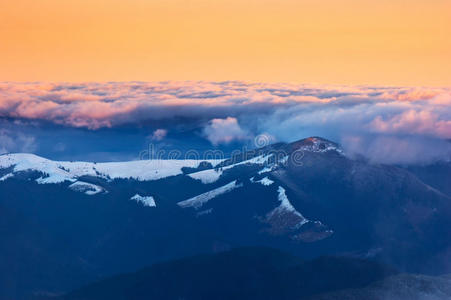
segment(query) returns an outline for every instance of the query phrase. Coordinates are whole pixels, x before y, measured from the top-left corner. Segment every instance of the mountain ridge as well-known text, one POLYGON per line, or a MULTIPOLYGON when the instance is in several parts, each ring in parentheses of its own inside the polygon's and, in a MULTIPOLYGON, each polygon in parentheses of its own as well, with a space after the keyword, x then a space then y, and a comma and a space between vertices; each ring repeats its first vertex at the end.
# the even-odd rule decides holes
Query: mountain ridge
MULTIPOLYGON (((49 168, 69 179, 52 183, 51 177, 32 168, 25 160, 15 173, 12 161, 2 162, 7 156, 0 156, 0 178, 7 176, 0 184, 0 217, 3 240, 0 244, 0 256, 10 257, 10 261, 0 261, 0 268, 12 271, 0 280, 0 299, 26 299, 31 294, 41 292, 65 292, 103 277, 136 270, 145 265, 200 253, 210 253, 243 246, 263 245, 286 250, 308 259, 323 255, 342 255, 373 259, 396 267, 402 271, 432 273, 451 272, 450 253, 451 204, 446 194, 438 188, 434 190, 407 169, 396 166, 371 164, 364 160, 350 158, 339 151, 337 144, 313 137, 289 144, 271 145, 227 161, 217 160, 205 165, 199 160, 189 162, 163 161, 160 166, 168 166, 167 170, 159 170, 155 161, 135 161, 125 167, 120 163, 85 163, 73 162, 61 163, 45 160, 38 168, 49 168), (30 268, 47 271, 41 274, 27 272, 30 268)), ((440 174, 447 174, 446 164, 440 174)))

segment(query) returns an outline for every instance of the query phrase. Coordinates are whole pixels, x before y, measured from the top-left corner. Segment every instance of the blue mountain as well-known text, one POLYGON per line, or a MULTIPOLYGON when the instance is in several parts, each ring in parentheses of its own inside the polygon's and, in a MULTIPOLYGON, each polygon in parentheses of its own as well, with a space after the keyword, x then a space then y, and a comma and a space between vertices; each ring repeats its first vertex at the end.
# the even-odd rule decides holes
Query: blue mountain
POLYGON ((63 293, 104 277, 125 272, 131 272, 155 263, 202 253, 214 253, 243 246, 265 246, 282 249, 306 260, 328 255, 372 260, 391 265, 402 271, 436 274, 450 272, 449 255, 451 247, 451 197, 445 180, 436 180, 433 170, 437 167, 437 176, 451 176, 451 164, 408 167, 373 164, 361 158, 351 158, 335 143, 319 137, 312 137, 292 143, 280 143, 234 155, 228 159, 184 160, 149 160, 107 163, 73 162, 59 162, 28 154, 6 154, 0 156, 0 258, 0 269, 9 271, 0 273, 0 299, 28 299, 33 295, 53 295, 63 293))

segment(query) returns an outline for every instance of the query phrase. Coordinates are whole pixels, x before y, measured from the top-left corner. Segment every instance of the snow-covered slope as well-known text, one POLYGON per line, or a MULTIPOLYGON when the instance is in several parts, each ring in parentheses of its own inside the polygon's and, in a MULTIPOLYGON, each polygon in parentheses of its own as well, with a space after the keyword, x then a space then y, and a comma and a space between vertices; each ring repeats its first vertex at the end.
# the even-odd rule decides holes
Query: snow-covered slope
MULTIPOLYGON (((225 160, 143 160, 123 162, 110 162, 104 163, 82 162, 54 161, 37 156, 33 154, 19 153, 15 154, 10 154, 0 155, 0 171, 3 169, 13 169, 9 172, 1 174, 0 182, 14 177, 17 173, 25 171, 36 171, 43 175, 35 180, 41 184, 69 182, 76 182, 80 177, 87 176, 97 177, 108 180, 115 179, 132 179, 140 181, 145 181, 156 180, 172 176, 183 174, 182 168, 197 168, 204 162, 211 164, 213 168, 192 173, 188 176, 205 184, 213 183, 217 181, 225 171, 238 166, 247 165, 261 165, 262 169, 257 173, 261 174, 270 172, 274 170, 280 165, 286 163, 288 159, 288 154, 281 158, 275 159, 274 154, 270 153, 263 154, 239 162, 220 165, 225 160)), ((342 151, 337 144, 320 138, 313 137, 291 144, 296 148, 293 150, 299 150, 313 152, 319 152, 336 151, 342 154, 342 151)))
MULTIPOLYGON (((223 173, 225 171, 241 165, 251 165, 253 164, 265 166, 267 165, 270 158, 271 158, 272 154, 267 155, 262 155, 240 162, 232 164, 222 167, 219 169, 209 169, 189 174, 191 178, 199 180, 205 184, 216 182, 220 177, 223 173)), ((268 167, 264 168, 267 169, 268 167)))
POLYGON ((283 187, 279 186, 278 189, 278 200, 280 201, 280 205, 272 211, 267 215, 268 218, 272 218, 276 215, 283 215, 289 213, 293 214, 294 215, 299 218, 299 221, 296 226, 300 227, 305 224, 309 222, 309 220, 305 218, 302 214, 295 209, 289 200, 286 194, 286 190, 283 187))
POLYGON ((179 202, 178 205, 183 208, 192 207, 196 208, 194 209, 198 209, 203 206, 202 205, 206 203, 210 200, 220 195, 231 191, 241 186, 241 184, 237 184, 237 183, 236 179, 235 181, 229 183, 225 185, 197 196, 194 197, 184 201, 179 202))
MULTIPOLYGON (((144 160, 124 162, 115 162, 101 163, 53 161, 31 154, 10 154, 0 155, 0 169, 5 169, 12 168, 12 172, 7 174, 2 177, 3 180, 13 177, 16 173, 24 171, 36 171, 44 174, 36 180, 39 184, 54 183, 59 183, 67 181, 74 182, 83 176, 89 176, 98 177, 106 179, 134 179, 140 181, 156 180, 168 177, 182 174, 182 168, 186 167, 191 168, 197 168, 204 161, 200 160, 144 160)), ((210 163, 215 166, 223 161, 221 160, 209 160, 204 162, 210 163)))

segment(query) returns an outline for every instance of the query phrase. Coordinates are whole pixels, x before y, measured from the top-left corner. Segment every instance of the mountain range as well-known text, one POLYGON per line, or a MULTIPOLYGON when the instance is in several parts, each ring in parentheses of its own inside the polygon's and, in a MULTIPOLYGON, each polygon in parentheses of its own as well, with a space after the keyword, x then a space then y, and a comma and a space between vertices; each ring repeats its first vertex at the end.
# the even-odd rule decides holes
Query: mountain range
MULTIPOLYGON (((103 163, 53 161, 30 154, 6 154, 0 156, 0 227, 2 238, 0 253, 0 268, 8 271, 0 274, 0 299, 28 299, 32 296, 46 296, 59 295, 114 274, 135 271, 145 266, 202 253, 220 253, 236 247, 261 246, 277 248, 312 262, 320 256, 331 256, 389 265, 400 272, 411 272, 437 275, 451 272, 451 196, 450 192, 451 162, 443 162, 421 166, 396 166, 371 163, 361 157, 349 157, 338 144, 319 137, 312 137, 292 143, 280 143, 234 155, 227 159, 185 160, 149 160, 103 163)), ((342 284, 341 288, 348 289, 348 293, 358 293, 364 284, 357 286, 342 284)))

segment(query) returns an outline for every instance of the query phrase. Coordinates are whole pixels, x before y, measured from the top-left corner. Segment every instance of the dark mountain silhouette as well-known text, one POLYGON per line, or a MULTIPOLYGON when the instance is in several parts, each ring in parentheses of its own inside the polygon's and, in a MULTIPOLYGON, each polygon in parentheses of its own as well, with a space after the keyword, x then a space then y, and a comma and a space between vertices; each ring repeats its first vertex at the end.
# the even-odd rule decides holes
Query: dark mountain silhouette
POLYGON ((352 300, 363 300, 367 299, 376 300, 444 300, 451 299, 451 276, 441 276, 437 277, 412 274, 400 274, 391 276, 382 280, 374 282, 367 286, 362 288, 346 289, 313 296, 309 300, 339 300, 343 299, 352 300))
POLYGON ((322 257, 308 261, 304 261, 296 257, 274 249, 253 247, 237 249, 213 255, 202 255, 154 265, 131 274, 124 274, 100 281, 70 293, 56 299, 73 300, 90 300, 99 299, 120 300, 169 299, 305 299, 313 295, 323 292, 346 288, 358 288, 397 273, 393 269, 377 263, 358 259, 333 257, 322 257))

